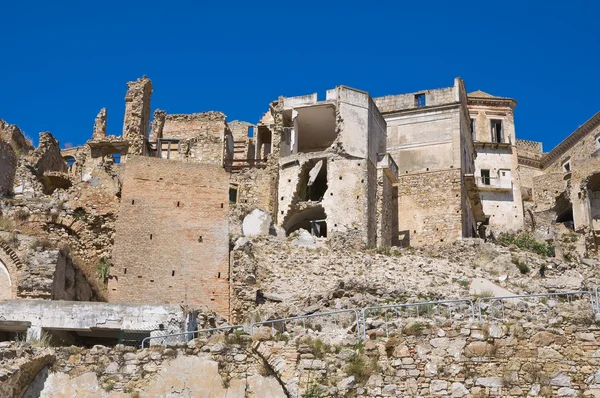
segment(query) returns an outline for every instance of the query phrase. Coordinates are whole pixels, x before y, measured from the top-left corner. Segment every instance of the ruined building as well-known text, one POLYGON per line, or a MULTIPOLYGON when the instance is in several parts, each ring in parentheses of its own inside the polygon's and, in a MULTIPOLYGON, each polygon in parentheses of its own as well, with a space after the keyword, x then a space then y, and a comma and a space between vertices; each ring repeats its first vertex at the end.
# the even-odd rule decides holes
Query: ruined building
POLYGON ((477 223, 485 222, 485 215, 475 179, 475 149, 471 134, 467 95, 463 81, 457 78, 452 87, 407 94, 380 97, 375 100, 387 123, 387 146, 391 157, 398 163, 398 182, 394 190, 398 205, 393 222, 397 224, 398 237, 393 243, 400 246, 419 245, 431 242, 451 241, 463 237, 477 236, 477 223))
MULTIPOLYGON (((124 328, 134 329, 147 305, 164 309, 154 319, 162 328, 144 323, 144 330, 178 330, 195 324, 186 316, 201 308, 228 319, 240 301, 258 303, 261 297, 258 291, 238 301, 239 285, 252 286, 252 274, 236 281, 237 260, 229 256, 238 236, 258 234, 307 238, 346 248, 417 246, 479 236, 486 237, 526 229, 548 242, 557 238, 556 228, 569 228, 587 235, 586 250, 596 253, 600 232, 600 178, 597 174, 600 143, 600 113, 592 118, 549 153, 543 153, 541 144, 517 139, 514 120, 515 100, 476 91, 469 94, 462 79, 456 78, 451 87, 373 98, 366 92, 341 85, 327 91, 324 99, 315 94, 275 99, 257 122, 229 121, 223 113, 214 111, 175 115, 151 107, 152 82, 145 76, 127 84, 123 130, 115 136, 107 132, 108 111, 104 107, 96 116, 90 139, 82 146, 61 150, 51 133, 41 133, 39 146, 35 149, 18 128, 0 120, 0 189, 3 232, 0 236, 0 299, 9 301, 6 308, 21 308, 18 300, 27 298, 44 301, 36 311, 41 312, 50 305, 66 317, 82 308, 76 303, 57 307, 56 301, 106 301, 99 313, 120 312, 119 321, 107 326, 104 319, 73 326, 79 336, 114 338, 124 328)), ((0 331, 11 331, 19 319, 12 315, 0 324, 0 331)), ((35 330, 59 328, 55 325, 32 324, 35 330)))
POLYGON ((518 142, 518 154, 519 172, 526 195, 524 196, 526 227, 546 240, 555 240, 557 233, 556 226, 559 226, 586 235, 586 251, 597 256, 600 233, 599 221, 600 217, 600 162, 598 156, 600 152, 600 112, 594 115, 548 153, 543 153, 541 143, 522 140, 518 142))

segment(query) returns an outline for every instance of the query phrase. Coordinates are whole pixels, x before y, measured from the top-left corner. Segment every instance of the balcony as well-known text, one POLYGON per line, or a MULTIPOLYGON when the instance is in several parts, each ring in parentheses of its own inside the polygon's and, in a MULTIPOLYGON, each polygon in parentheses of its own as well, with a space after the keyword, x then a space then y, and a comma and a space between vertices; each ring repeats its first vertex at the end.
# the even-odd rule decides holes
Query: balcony
POLYGON ((483 177, 475 177, 477 186, 481 190, 495 190, 493 191, 501 190, 508 191, 512 190, 512 181, 509 179, 503 179, 495 177, 483 177))
POLYGON ((474 141, 474 145, 476 148, 487 149, 509 149, 509 151, 512 147, 512 144, 511 137, 507 137, 504 142, 481 141, 474 141))
POLYGON ((378 154, 378 165, 377 163, 378 168, 382 168, 390 180, 395 184, 398 180, 398 167, 396 163, 389 153, 382 154, 378 154))

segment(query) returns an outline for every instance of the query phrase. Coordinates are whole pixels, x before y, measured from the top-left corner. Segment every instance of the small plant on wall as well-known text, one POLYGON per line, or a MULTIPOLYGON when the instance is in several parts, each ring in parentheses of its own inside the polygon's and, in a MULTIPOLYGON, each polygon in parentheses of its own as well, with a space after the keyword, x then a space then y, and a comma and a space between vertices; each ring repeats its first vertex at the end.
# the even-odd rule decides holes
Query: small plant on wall
POLYGON ((97 271, 98 269, 98 276, 100 280, 104 283, 107 283, 108 280, 110 275, 110 270, 111 266, 110 261, 102 257, 99 261, 97 271))

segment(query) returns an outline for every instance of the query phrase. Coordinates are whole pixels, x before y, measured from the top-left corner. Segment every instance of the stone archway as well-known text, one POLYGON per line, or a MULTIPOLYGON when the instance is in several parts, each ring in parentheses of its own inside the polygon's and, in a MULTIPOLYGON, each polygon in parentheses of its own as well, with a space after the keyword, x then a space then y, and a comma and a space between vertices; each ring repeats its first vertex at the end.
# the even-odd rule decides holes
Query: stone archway
POLYGON ((21 268, 22 264, 14 251, 5 242, 0 240, 0 300, 13 299, 17 298, 17 293, 19 281, 19 271, 21 268))

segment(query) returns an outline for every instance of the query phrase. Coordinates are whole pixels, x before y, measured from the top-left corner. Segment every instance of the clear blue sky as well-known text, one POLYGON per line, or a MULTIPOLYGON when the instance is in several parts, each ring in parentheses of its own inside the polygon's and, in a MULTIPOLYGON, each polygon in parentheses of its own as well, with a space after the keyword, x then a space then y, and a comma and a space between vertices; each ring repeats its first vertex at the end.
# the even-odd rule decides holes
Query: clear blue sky
POLYGON ((480 89, 495 95, 514 97, 519 103, 516 109, 517 137, 543 141, 546 152, 600 109, 600 31, 598 25, 600 2, 594 0, 447 1, 340 2, 328 1, 275 2, 195 1, 104 1, 100 2, 32 1, 3 1, 0 28, 0 118, 19 126, 36 141, 39 131, 51 131, 62 143, 82 144, 91 136, 94 118, 102 106, 108 109, 108 133, 121 135, 126 82, 146 74, 154 81, 153 109, 162 108, 169 113, 188 113, 212 110, 222 111, 231 119, 257 122, 278 95, 294 96, 317 92, 322 96, 327 89, 342 84, 368 91, 373 97, 450 86, 457 75, 464 79, 469 92, 480 89))

